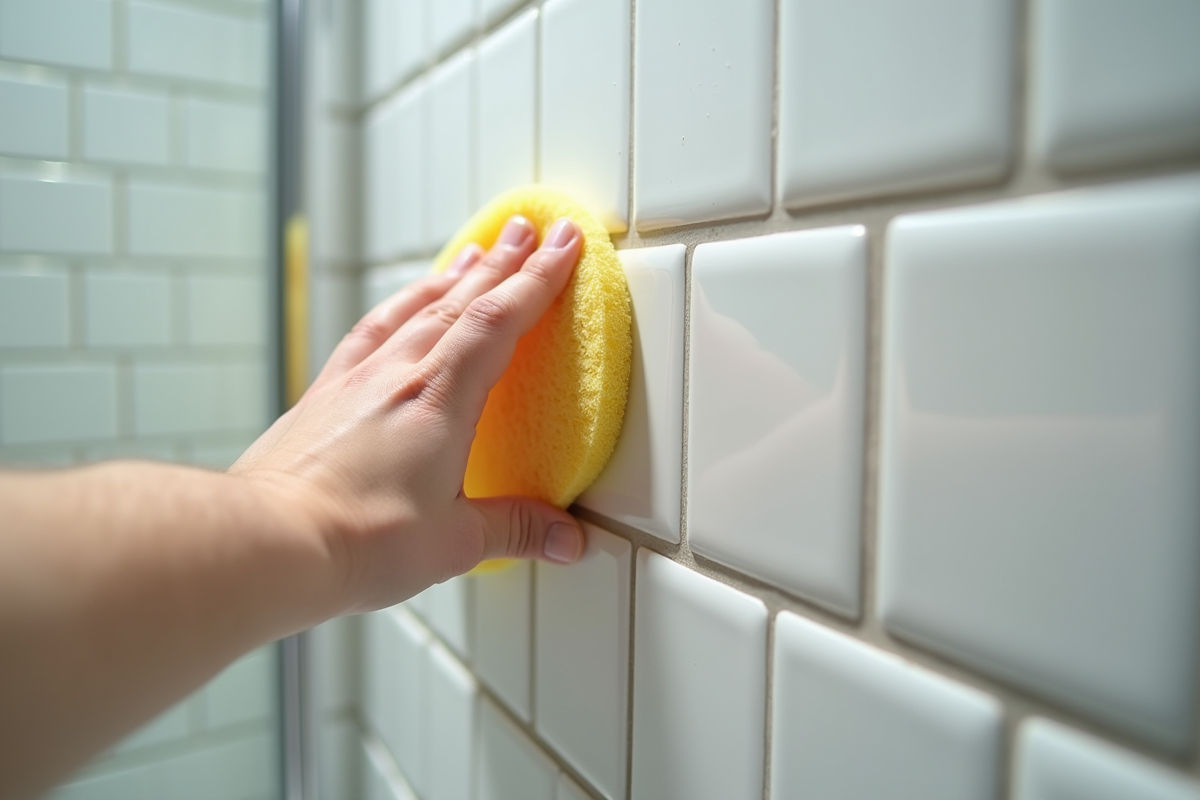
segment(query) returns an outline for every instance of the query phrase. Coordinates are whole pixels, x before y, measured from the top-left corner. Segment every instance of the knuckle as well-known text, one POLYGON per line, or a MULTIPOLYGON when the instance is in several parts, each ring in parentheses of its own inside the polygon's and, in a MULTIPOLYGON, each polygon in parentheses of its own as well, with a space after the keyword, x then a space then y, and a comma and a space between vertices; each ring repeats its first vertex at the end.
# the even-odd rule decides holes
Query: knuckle
POLYGON ((456 304, 449 301, 443 301, 430 304, 423 309, 422 315, 425 319, 449 328, 460 317, 461 309, 456 304))
POLYGON ((512 301, 506 295, 498 293, 490 293, 481 296, 472 301, 464 312, 464 316, 471 325, 487 330, 496 329, 506 327, 515 315, 516 310, 512 301))
POLYGON ((510 508, 509 517, 507 551, 507 555, 514 557, 519 557, 530 551, 534 539, 536 522, 534 513, 525 503, 516 502, 510 508))
POLYGON ((387 337, 389 332, 386 323, 375 314, 369 314, 357 322, 345 336, 342 341, 362 341, 375 342, 387 337))

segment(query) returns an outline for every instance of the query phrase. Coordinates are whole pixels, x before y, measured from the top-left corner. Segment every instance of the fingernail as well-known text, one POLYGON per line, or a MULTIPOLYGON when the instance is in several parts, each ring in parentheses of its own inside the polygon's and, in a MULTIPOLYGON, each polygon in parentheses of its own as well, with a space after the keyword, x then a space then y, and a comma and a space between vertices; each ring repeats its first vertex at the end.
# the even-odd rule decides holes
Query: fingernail
POLYGON ((515 215, 506 222, 497 243, 513 247, 521 247, 531 235, 531 224, 523 216, 515 215))
POLYGON ((549 560, 565 564, 574 563, 578 558, 582 550, 582 533, 579 528, 571 524, 563 522, 556 522, 551 525, 545 537, 543 554, 549 560))
POLYGON ((478 261, 482 253, 482 249, 477 243, 470 243, 465 246, 459 252, 446 271, 449 276, 457 276, 464 272, 478 261))
POLYGON ((554 224, 548 233, 542 245, 543 249, 562 249, 569 245, 575 237, 577 228, 572 221, 566 218, 559 218, 554 224))

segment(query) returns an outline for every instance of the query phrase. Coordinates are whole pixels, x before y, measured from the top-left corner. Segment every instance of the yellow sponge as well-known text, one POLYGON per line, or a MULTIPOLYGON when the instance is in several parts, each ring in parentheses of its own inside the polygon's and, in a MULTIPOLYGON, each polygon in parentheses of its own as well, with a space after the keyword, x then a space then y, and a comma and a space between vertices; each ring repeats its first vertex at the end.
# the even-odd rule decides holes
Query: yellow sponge
POLYGON ((567 216, 579 225, 584 237, 581 257, 568 286, 533 330, 521 339, 509 368, 490 394, 469 457, 464 487, 469 498, 517 494, 535 497, 565 508, 597 478, 613 451, 622 425, 631 367, 632 325, 630 297, 622 269, 605 228, 581 205, 559 192, 535 185, 506 192, 477 213, 438 255, 433 269, 443 271, 466 243, 475 242, 486 249, 493 245, 506 221, 517 213, 528 219, 539 232, 539 242, 558 218, 567 216))

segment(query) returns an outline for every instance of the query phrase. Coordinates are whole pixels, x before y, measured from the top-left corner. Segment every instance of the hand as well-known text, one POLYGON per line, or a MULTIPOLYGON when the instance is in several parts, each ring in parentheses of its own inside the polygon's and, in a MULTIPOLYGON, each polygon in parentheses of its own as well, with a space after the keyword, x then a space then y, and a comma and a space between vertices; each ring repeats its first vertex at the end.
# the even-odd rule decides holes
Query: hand
POLYGON ((565 511, 529 498, 468 499, 461 490, 469 452, 488 393, 508 366, 519 338, 531 329, 565 287, 581 252, 581 232, 570 220, 559 220, 536 251, 536 230, 519 215, 508 222, 496 244, 485 254, 476 244, 465 247, 447 273, 420 279, 378 305, 343 339, 308 392, 249 449, 229 471, 257 483, 295 523, 323 538, 343 574, 342 613, 390 606, 493 557, 538 558, 565 564, 575 561, 585 548, 579 524, 565 511))

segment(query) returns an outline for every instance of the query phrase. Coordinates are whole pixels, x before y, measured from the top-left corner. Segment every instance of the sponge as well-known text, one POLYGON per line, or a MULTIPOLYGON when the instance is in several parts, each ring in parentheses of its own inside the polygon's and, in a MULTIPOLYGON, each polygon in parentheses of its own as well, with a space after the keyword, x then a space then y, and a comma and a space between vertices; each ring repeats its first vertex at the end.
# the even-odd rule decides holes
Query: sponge
POLYGON ((469 498, 519 494, 534 497, 565 508, 597 478, 615 447, 625 411, 631 367, 632 341, 631 302, 623 271, 605 228, 586 208, 563 194, 540 185, 530 185, 502 194, 477 213, 444 248, 434 262, 435 271, 444 271, 461 248, 472 241, 490 249, 508 218, 520 213, 539 231, 539 242, 559 217, 570 217, 584 234, 581 256, 569 284, 536 326, 520 340, 508 369, 489 395, 470 454, 463 488, 469 498))

